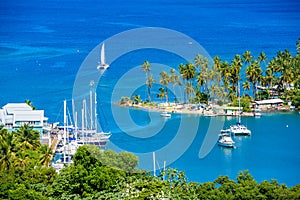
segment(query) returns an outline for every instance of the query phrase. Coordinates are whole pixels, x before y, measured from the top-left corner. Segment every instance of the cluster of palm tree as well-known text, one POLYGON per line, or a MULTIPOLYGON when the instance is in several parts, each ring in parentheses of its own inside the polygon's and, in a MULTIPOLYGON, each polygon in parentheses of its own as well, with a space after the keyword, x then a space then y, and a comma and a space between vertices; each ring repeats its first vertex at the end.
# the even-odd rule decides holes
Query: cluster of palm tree
MULTIPOLYGON (((242 55, 236 54, 230 62, 221 60, 219 56, 215 56, 211 64, 208 59, 199 54, 195 58, 193 63, 189 62, 178 66, 178 73, 172 67, 169 73, 163 70, 160 74, 159 84, 163 85, 156 96, 169 102, 170 96, 168 89, 171 84, 175 92, 174 86, 183 87, 184 99, 184 104, 188 101, 191 103, 207 103, 208 100, 215 102, 215 101, 224 103, 233 101, 243 94, 258 99, 260 98, 258 88, 267 94, 268 99, 273 94, 288 100, 288 91, 292 83, 294 89, 299 90, 300 86, 300 38, 297 42, 297 55, 293 56, 288 50, 278 52, 276 56, 267 63, 268 58, 263 51, 255 58, 250 51, 245 51, 242 55), (248 94, 252 91, 252 95, 248 94)), ((155 81, 153 78, 149 61, 145 61, 142 65, 142 68, 146 74, 146 80, 148 99, 149 103, 151 100, 151 89, 155 81)), ((174 102, 178 102, 178 99, 174 93, 174 102)))
MULTIPOLYGON (((223 90, 221 74, 218 70, 214 64, 213 69, 209 69, 208 59, 198 54, 195 59, 195 63, 191 63, 181 64, 178 66, 178 70, 171 68, 169 73, 165 71, 159 73, 160 78, 158 83, 163 86, 158 89, 159 91, 157 97, 163 100, 164 98, 168 103, 170 99, 169 89, 170 85, 174 89, 172 90, 174 98, 173 98, 175 103, 179 102, 176 92, 175 87, 179 87, 180 94, 183 90, 184 101, 185 103, 188 101, 192 103, 207 103, 210 94, 212 101, 218 96, 220 98, 224 97, 225 94, 223 90)), ((149 61, 145 61, 142 65, 142 68, 146 74, 146 83, 147 87, 148 101, 151 101, 151 89, 155 81, 152 75, 149 61)))
POLYGON ((10 131, 4 128, 0 129, 0 170, 3 171, 7 170, 20 169, 24 170, 29 167, 33 167, 39 165, 45 166, 45 167, 49 166, 53 154, 51 149, 47 145, 42 145, 39 141, 39 132, 33 129, 27 124, 26 124, 15 131, 10 131))

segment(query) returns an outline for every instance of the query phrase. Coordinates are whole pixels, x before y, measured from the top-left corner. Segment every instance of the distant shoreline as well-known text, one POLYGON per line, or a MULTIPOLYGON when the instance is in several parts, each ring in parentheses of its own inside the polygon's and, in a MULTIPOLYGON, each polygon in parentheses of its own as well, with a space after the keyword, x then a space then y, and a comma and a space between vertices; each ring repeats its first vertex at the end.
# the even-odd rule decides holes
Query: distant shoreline
MULTIPOLYGON (((233 112, 230 114, 224 112, 224 107, 226 106, 221 106, 210 104, 205 108, 195 108, 198 106, 195 104, 180 104, 168 103, 170 104, 164 103, 154 103, 153 101, 152 105, 140 103, 141 104, 122 104, 119 102, 112 104, 115 106, 138 109, 151 112, 155 112, 164 113, 162 112, 181 114, 189 114, 205 116, 209 117, 224 116, 238 116, 238 111, 233 112)), ((276 112, 291 112, 291 110, 286 107, 283 107, 279 109, 266 109, 259 111, 263 113, 276 112)), ((241 116, 246 117, 255 117, 255 113, 254 111, 252 112, 241 112, 241 116)))

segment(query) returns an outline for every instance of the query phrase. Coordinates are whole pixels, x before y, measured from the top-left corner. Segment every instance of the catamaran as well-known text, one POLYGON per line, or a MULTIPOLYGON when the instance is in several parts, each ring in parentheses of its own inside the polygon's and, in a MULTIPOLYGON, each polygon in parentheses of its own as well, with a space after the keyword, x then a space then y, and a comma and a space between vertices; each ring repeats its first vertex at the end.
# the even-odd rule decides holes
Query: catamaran
POLYGON ((98 66, 97 65, 97 69, 102 70, 107 70, 105 69, 109 68, 109 66, 105 61, 105 46, 103 42, 101 49, 100 56, 100 62, 98 66))
MULTIPOLYGON (((230 126, 229 130, 231 134, 236 135, 242 135, 249 136, 251 135, 251 131, 244 125, 241 124, 241 113, 240 96, 240 91, 239 94, 238 98, 239 106, 238 120, 236 124, 237 125, 234 125, 230 126)), ((239 85, 238 88, 239 90, 239 85)))

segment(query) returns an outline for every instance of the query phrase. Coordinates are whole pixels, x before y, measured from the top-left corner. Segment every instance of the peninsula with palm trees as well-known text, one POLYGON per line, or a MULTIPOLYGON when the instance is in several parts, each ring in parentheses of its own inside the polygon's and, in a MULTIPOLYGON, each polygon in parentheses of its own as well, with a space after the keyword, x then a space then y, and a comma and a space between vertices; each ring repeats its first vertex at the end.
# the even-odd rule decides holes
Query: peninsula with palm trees
POLYGON ((151 68, 151 63, 147 60, 141 64, 141 68, 144 72, 146 76, 145 84, 147 97, 143 100, 140 94, 134 94, 130 97, 122 96, 117 105, 124 106, 129 106, 156 111, 169 111, 181 113, 192 113, 208 115, 233 115, 237 114, 238 99, 244 116, 254 116, 254 111, 258 108, 264 110, 292 110, 300 108, 300 39, 296 42, 297 52, 295 56, 291 54, 289 50, 280 51, 270 60, 264 52, 262 52, 255 56, 248 50, 241 54, 236 54, 231 61, 222 60, 219 56, 215 56, 212 62, 207 58, 199 54, 195 56, 193 62, 183 63, 179 64, 177 68, 172 68, 168 71, 162 71, 157 74, 153 74, 151 68), (158 79, 154 78, 157 75, 158 79))

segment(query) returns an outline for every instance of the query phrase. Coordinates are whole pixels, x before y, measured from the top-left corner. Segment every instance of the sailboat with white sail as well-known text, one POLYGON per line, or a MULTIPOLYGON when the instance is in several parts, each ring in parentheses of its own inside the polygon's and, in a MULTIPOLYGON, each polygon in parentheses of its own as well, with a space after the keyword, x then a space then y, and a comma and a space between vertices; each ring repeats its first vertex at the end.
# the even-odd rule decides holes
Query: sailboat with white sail
POLYGON ((100 56, 100 62, 98 66, 97 67, 98 70, 107 70, 105 69, 109 68, 109 66, 105 61, 105 44, 103 43, 101 47, 100 56))

